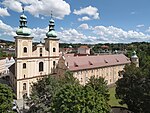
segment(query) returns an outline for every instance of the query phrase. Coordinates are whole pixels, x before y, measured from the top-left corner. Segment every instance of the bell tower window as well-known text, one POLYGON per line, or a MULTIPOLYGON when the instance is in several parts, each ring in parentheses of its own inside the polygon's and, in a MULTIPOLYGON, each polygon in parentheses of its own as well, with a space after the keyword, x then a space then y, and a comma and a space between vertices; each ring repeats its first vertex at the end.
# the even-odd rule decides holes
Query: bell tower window
POLYGON ((25 54, 26 52, 27 54, 27 48, 25 46, 23 50, 25 54))
POLYGON ((23 69, 27 68, 26 67, 26 63, 23 63, 23 69))
POLYGON ((23 83, 23 90, 26 90, 26 83, 23 83))
POLYGON ((42 48, 40 48, 40 58, 42 55, 42 48))
POLYGON ((40 62, 39 65, 39 72, 43 71, 44 68, 43 63, 44 62, 40 62))
POLYGON ((42 48, 40 48, 40 53, 42 53, 42 48))
POLYGON ((53 52, 56 52, 56 48, 53 48, 53 52))

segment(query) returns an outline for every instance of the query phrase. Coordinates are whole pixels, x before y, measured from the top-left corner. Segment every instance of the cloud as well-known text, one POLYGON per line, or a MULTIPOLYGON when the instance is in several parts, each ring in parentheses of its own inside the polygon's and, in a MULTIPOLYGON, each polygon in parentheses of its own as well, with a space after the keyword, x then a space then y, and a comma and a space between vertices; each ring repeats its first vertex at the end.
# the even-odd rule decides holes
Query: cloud
POLYGON ((88 24, 84 23, 82 24, 77 28, 85 29, 89 29, 89 28, 88 24))
POLYGON ((31 29, 31 36, 35 37, 33 38, 34 42, 35 40, 36 42, 41 40, 42 39, 46 38, 46 34, 48 31, 48 27, 44 28, 40 28, 39 27, 31 29))
POLYGON ((51 10, 52 12, 54 17, 58 19, 63 19, 65 15, 69 15, 71 11, 70 10, 70 6, 66 1, 62 0, 4 0, 2 3, 4 6, 12 10, 17 12, 21 12, 22 10, 22 4, 23 4, 26 6, 24 7, 25 11, 29 11, 28 12, 36 17, 39 17, 40 15, 45 16, 51 16, 51 10))
POLYGON ((89 7, 81 8, 80 10, 76 10, 76 8, 73 13, 77 15, 86 15, 88 16, 84 16, 84 17, 85 18, 87 19, 82 19, 83 18, 82 16, 82 18, 77 20, 82 21, 80 20, 84 21, 85 20, 97 19, 101 18, 99 16, 98 9, 96 7, 88 6, 89 7))
POLYGON ((92 19, 86 16, 85 16, 81 18, 78 18, 78 21, 85 21, 90 20, 92 19))
MULTIPOLYGON (((82 33, 80 30, 81 29, 71 29, 73 28, 67 29, 61 28, 61 31, 58 31, 58 33, 56 29, 56 31, 58 35, 58 38, 60 38, 60 42, 69 43, 85 43, 89 44, 104 43, 124 43, 135 42, 150 41, 150 35, 135 31, 131 30, 127 31, 123 30, 123 29, 112 26, 107 26, 109 27, 103 26, 94 26, 92 27, 85 23, 83 24, 81 24, 78 28, 85 30, 89 29, 88 30, 87 34, 82 33)), ((4 21, 0 20, 0 27, 1 37, 5 36, 4 35, 11 38, 16 35, 15 31, 19 28, 13 27, 11 27, 11 26, 4 23, 2 22, 4 21)), ((44 28, 40 28, 38 27, 36 28, 32 28, 31 31, 31 36, 34 36, 33 41, 40 41, 40 40, 45 38, 48 31, 48 27, 44 28)), ((147 32, 150 32, 150 26, 149 29, 148 28, 147 32)))
POLYGON ((7 8, 0 8, 0 16, 10 16, 10 15, 7 10, 7 8))
POLYGON ((1 36, 2 35, 14 36, 15 34, 15 32, 16 28, 12 28, 12 27, 2 22, 4 21, 0 20, 0 31, 2 32, 1 36))
POLYGON ((146 31, 146 32, 150 33, 150 26, 146 31))
POLYGON ((75 29, 66 29, 61 32, 58 32, 58 37, 60 38, 60 42, 67 43, 91 43, 93 42, 89 39, 91 38, 89 38, 85 35, 79 32, 75 29))
POLYGON ((108 42, 114 43, 123 42, 127 43, 128 42, 132 42, 139 41, 137 42, 142 41, 148 41, 150 39, 150 35, 147 35, 141 32, 133 31, 134 30, 124 31, 123 29, 112 26, 104 27, 106 26, 95 26, 93 29, 93 33, 94 33, 100 37, 103 37, 108 42))
POLYGON ((139 28, 144 27, 144 24, 140 24, 135 27, 139 28))
POLYGON ((69 15, 71 11, 70 10, 70 5, 66 2, 62 0, 34 0, 28 1, 26 0, 26 2, 23 2, 29 5, 25 6, 25 10, 32 14, 33 15, 37 17, 39 17, 39 15, 50 16, 51 16, 51 10, 52 12, 54 17, 59 19, 63 19, 65 15, 69 15))
POLYGON ((2 3, 4 6, 14 11, 18 12, 22 12, 22 4, 18 1, 20 0, 16 1, 18 0, 4 0, 2 3))

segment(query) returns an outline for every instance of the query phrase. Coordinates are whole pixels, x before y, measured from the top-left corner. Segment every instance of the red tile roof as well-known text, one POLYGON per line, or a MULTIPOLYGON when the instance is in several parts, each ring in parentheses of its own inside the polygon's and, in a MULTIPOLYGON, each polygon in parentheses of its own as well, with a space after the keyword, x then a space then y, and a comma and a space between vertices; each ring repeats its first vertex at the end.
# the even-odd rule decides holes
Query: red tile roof
POLYGON ((124 64, 128 64, 130 63, 130 59, 124 55, 122 54, 117 54, 113 55, 106 55, 90 56, 65 56, 66 64, 67 62, 68 66, 69 70, 74 71, 88 69, 103 67, 118 65, 124 64))
POLYGON ((83 48, 88 49, 90 47, 86 46, 81 46, 78 48, 83 48))

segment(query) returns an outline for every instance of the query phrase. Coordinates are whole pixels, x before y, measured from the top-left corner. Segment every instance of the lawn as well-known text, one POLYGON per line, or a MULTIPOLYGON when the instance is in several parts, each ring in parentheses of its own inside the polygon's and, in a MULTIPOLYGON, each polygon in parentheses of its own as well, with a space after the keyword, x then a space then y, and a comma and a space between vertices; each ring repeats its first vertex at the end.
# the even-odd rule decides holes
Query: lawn
POLYGON ((115 86, 110 88, 109 89, 110 99, 108 103, 110 104, 108 105, 115 106, 128 107, 125 105, 121 105, 118 103, 119 99, 116 99, 115 94, 116 93, 115 90, 116 87, 115 86))

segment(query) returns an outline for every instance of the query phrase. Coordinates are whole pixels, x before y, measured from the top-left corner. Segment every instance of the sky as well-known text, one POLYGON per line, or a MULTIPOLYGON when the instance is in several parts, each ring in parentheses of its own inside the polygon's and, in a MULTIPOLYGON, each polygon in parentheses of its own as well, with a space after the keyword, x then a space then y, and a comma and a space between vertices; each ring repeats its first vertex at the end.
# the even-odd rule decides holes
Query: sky
POLYGON ((58 39, 59 37, 61 43, 82 43, 86 44, 109 43, 122 43, 141 42, 145 41, 146 42, 150 42, 150 0, 0 0, 0 39, 14 41, 14 36, 16 36, 16 30, 18 29, 20 16, 22 13, 23 15, 22 8, 23 5, 25 10, 24 14, 27 16, 28 26, 31 30, 31 36, 34 36, 33 41, 38 42, 42 41, 46 38, 46 34, 48 31, 49 20, 51 19, 51 11, 55 22, 55 29, 57 33, 58 39))

